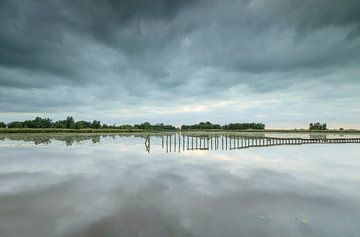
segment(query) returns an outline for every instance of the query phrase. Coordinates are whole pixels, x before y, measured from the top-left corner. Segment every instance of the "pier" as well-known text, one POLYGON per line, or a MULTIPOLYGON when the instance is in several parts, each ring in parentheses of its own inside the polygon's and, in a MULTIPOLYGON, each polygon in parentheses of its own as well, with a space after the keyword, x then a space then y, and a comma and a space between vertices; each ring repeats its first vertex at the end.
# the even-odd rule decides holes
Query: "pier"
MULTIPOLYGON (((360 138, 288 138, 266 137, 254 137, 239 135, 226 135, 222 134, 214 135, 189 135, 178 133, 163 135, 161 137, 161 148, 167 152, 195 151, 196 150, 233 150, 244 149, 254 147, 262 147, 271 146, 290 145, 317 144, 331 144, 354 143, 360 143, 360 138)), ((150 151, 150 137, 147 137, 145 142, 146 150, 150 151)))

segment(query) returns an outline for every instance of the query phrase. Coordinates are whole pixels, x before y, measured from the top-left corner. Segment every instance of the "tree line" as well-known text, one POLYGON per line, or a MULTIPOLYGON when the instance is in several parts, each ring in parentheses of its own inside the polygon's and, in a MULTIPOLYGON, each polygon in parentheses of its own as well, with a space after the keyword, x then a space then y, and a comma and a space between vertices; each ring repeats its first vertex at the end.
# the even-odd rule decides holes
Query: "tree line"
MULTIPOLYGON (((69 116, 63 120, 53 121, 49 118, 45 118, 37 117, 32 120, 18 121, 14 121, 7 124, 0 122, 0 128, 29 128, 33 129, 37 128, 48 129, 46 128, 65 129, 127 129, 150 130, 161 130, 166 131, 177 130, 176 126, 163 124, 164 123, 153 124, 146 122, 140 124, 130 125, 113 125, 103 124, 97 120, 93 120, 92 122, 80 120, 81 121, 75 121, 74 117, 69 116)), ((261 129, 265 129, 265 125, 261 123, 232 123, 224 125, 217 124, 213 124, 208 121, 206 122, 201 122, 197 124, 189 125, 182 125, 180 129, 185 130, 220 129, 231 130, 261 129)))
POLYGON ((53 121, 52 120, 48 118, 44 118, 36 117, 36 118, 32 120, 18 121, 14 121, 7 124, 7 128, 51 128, 72 129, 80 129, 89 128, 96 129, 101 128, 101 126, 100 121, 95 120, 91 122, 83 121, 75 121, 74 118, 69 116, 65 120, 53 121))
POLYGON ((91 122, 82 120, 77 122, 73 117, 69 116, 64 120, 52 121, 51 119, 47 118, 36 117, 36 118, 32 120, 18 121, 14 121, 7 124, 0 122, 0 128, 29 128, 33 129, 40 128, 45 129, 49 128, 62 129, 132 129, 153 130, 176 130, 176 127, 172 126, 173 125, 155 124, 153 125, 147 122, 141 124, 129 125, 114 125, 102 124, 99 120, 94 120, 91 122))
POLYGON ((309 126, 309 130, 326 130, 327 128, 327 124, 325 123, 321 123, 317 122, 315 123, 310 123, 309 126))
POLYGON ((261 123, 232 123, 224 125, 216 124, 212 124, 212 123, 208 121, 206 122, 201 122, 197 124, 191 125, 182 125, 181 128, 183 130, 188 130, 215 129, 234 130, 238 130, 257 129, 265 129, 265 124, 261 123))
MULTIPOLYGON (((63 120, 54 121, 49 118, 45 118, 37 117, 32 120, 18 121, 14 121, 7 124, 3 122, 0 122, 0 128, 40 128, 44 129, 48 128, 63 129, 124 129, 151 130, 155 130, 168 131, 177 130, 176 126, 170 125, 166 125, 162 123, 153 124, 146 122, 140 124, 130 125, 109 125, 96 120, 90 121, 92 122, 81 120, 76 122, 73 117, 69 116, 63 120)), ((250 129, 257 130, 261 130, 265 129, 265 124, 261 123, 231 123, 223 125, 218 124, 214 124, 208 121, 204 122, 201 122, 197 124, 187 125, 182 125, 180 130, 221 130, 219 129, 228 130, 246 130, 250 129)), ((326 130, 327 128, 326 123, 321 123, 318 122, 314 123, 309 123, 309 130, 326 130)))

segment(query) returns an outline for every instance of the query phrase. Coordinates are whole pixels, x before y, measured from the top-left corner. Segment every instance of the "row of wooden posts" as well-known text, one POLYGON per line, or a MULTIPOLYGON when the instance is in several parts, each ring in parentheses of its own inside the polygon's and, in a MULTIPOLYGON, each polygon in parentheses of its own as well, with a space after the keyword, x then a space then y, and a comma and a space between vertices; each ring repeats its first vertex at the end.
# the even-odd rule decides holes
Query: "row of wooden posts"
MULTIPOLYGON (((292 145, 313 144, 336 143, 360 143, 360 138, 333 138, 329 139, 325 138, 320 138, 316 139, 312 138, 308 139, 302 138, 287 138, 265 137, 252 137, 236 135, 223 135, 205 136, 183 135, 176 133, 161 136, 161 141, 162 149, 166 150, 166 152, 177 152, 189 150, 228 150, 241 149, 253 147, 257 147, 281 145, 292 145)), ((150 151, 150 136, 145 139, 145 146, 147 151, 150 151)))

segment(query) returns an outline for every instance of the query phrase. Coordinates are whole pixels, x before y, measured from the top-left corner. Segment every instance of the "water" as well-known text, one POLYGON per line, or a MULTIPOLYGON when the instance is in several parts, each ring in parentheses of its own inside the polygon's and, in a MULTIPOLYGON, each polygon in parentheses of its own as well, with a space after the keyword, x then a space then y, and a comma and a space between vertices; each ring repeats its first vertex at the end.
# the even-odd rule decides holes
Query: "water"
MULTIPOLYGON (((108 136, 104 135, 25 135, 0 135, 0 236, 46 237, 51 236, 97 236, 144 236, 148 237, 171 236, 189 236, 210 237, 214 236, 297 237, 304 236, 311 237, 360 236, 360 144, 327 144, 279 145, 241 149, 208 149, 183 149, 182 136, 175 150, 172 142, 172 151, 167 150, 163 135, 150 136, 150 145, 146 146, 147 135, 108 136)), ((206 148, 206 138, 203 144, 206 148)))

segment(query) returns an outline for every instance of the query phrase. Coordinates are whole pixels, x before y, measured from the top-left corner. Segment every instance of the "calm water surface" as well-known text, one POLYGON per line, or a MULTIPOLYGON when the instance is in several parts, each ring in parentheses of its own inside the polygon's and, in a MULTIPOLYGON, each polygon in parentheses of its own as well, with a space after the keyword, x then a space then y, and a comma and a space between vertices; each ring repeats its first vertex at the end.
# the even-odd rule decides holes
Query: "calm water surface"
POLYGON ((151 137, 150 153, 145 148, 144 136, 56 135, 15 135, 0 135, 0 237, 12 236, 41 237, 57 236, 98 237, 132 236, 157 237, 165 236, 222 237, 242 236, 257 237, 333 237, 337 236, 360 237, 360 144, 318 144, 254 147, 243 149, 191 150, 183 149, 167 152, 165 142, 161 136, 151 137))

